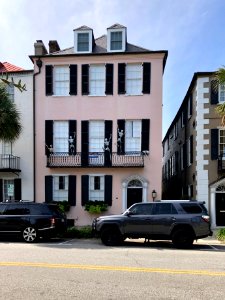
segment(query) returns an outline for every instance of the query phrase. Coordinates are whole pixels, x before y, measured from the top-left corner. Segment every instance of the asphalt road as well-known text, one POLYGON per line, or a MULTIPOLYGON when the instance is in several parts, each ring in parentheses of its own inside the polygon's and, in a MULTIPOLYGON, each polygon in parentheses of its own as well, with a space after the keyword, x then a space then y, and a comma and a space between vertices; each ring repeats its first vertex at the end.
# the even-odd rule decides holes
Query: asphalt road
POLYGON ((17 241, 0 241, 0 283, 1 290, 0 299, 78 299, 143 299, 211 299, 225 299, 225 246, 208 240, 200 241, 190 250, 177 250, 168 242, 157 242, 143 243, 143 240, 134 241, 130 240, 126 241, 124 245, 119 247, 104 247, 99 240, 56 240, 46 243, 28 244, 17 241))

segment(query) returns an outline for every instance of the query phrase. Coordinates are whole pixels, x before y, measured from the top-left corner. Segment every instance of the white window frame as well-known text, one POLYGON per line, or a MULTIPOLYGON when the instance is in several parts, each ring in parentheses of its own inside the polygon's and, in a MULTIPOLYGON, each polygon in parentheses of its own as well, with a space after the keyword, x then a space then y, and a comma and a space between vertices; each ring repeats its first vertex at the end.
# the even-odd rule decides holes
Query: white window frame
POLYGON ((55 153, 68 153, 69 151, 69 140, 68 142, 69 136, 69 122, 67 121, 54 121, 53 124, 53 148, 55 153))
POLYGON ((187 141, 187 166, 190 166, 192 164, 190 160, 191 156, 191 149, 192 151, 191 146, 191 141, 190 143, 191 138, 189 137, 187 141))
POLYGON ((53 178, 53 201, 58 201, 56 202, 64 201, 68 201, 68 197, 69 181, 69 176, 67 175, 54 175, 53 178), (62 189, 59 188, 59 178, 62 177, 64 178, 64 188, 62 189))
POLYGON ((142 135, 141 137, 142 129, 142 121, 140 120, 126 120, 125 123, 125 152, 136 152, 140 153, 141 151, 141 141, 142 135))
POLYGON ((178 126, 177 121, 174 125, 174 140, 176 140, 178 136, 178 126))
POLYGON ((3 179, 3 201, 10 200, 15 200, 15 190, 14 179, 8 178, 7 179, 3 179), (13 185, 14 189, 14 195, 12 196, 8 196, 8 185, 10 185, 8 184, 13 185))
POLYGON ((118 29, 108 29, 107 32, 107 52, 125 52, 126 48, 126 28, 120 28, 118 29), (122 45, 121 49, 116 50, 112 50, 111 47, 111 33, 113 32, 122 32, 122 45))
POLYGON ((218 96, 219 100, 219 103, 224 103, 225 101, 225 84, 221 84, 219 85, 219 89, 218 93, 219 97, 218 96))
POLYGON ((218 155, 220 156, 222 153, 222 159, 225 159, 225 129, 219 129, 218 144, 219 145, 218 150, 219 151, 218 155))
POLYGON ((74 33, 74 52, 77 53, 91 53, 92 51, 92 30, 75 30, 74 33), (89 35, 89 47, 87 51, 78 51, 78 36, 79 34, 83 34, 86 33, 89 35))
POLYGON ((105 122, 101 120, 92 120, 90 121, 89 122, 89 152, 104 152, 103 148, 104 148, 105 130, 105 122))
POLYGON ((89 200, 92 201, 104 201, 105 196, 104 198, 105 182, 105 176, 101 174, 91 174, 93 175, 89 175, 89 200), (95 189, 94 185, 95 177, 100 177, 100 189, 95 189))
POLYGON ((105 96, 105 92, 106 76, 106 70, 105 65, 101 64, 91 64, 89 68, 89 96, 105 96))
MULTIPOLYGON (((191 96, 189 96, 188 103, 188 119, 190 119, 192 115, 191 112, 191 96)), ((193 101, 193 96, 192 98, 192 103, 193 101)))
POLYGON ((54 78, 53 84, 54 96, 69 96, 70 82, 70 73, 69 66, 61 65, 56 65, 58 66, 54 66, 53 72, 54 72, 53 78, 54 78))
POLYGON ((131 64, 126 64, 126 74, 125 78, 126 82, 125 83, 126 95, 130 96, 131 95, 142 95, 143 81, 143 65, 140 63, 133 63, 131 64))

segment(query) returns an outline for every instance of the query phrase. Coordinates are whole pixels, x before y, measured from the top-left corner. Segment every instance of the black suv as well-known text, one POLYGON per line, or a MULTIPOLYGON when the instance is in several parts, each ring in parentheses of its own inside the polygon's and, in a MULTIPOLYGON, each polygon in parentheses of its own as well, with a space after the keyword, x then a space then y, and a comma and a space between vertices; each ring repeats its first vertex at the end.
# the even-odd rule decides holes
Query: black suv
POLYGON ((163 200, 159 201, 146 203, 137 203, 133 205, 120 215, 102 216, 93 220, 92 227, 94 234, 100 235, 102 242, 106 245, 118 245, 127 238, 142 238, 156 240, 172 240, 173 244, 178 248, 188 248, 192 246, 194 240, 212 235, 210 227, 210 219, 206 208, 203 202, 184 200, 174 200, 168 201, 163 200))
POLYGON ((0 203, 0 235, 8 236, 13 235, 18 235, 22 237, 24 241, 29 242, 33 242, 37 241, 39 237, 49 238, 55 236, 59 233, 66 231, 66 219, 65 215, 60 212, 57 205, 43 203, 21 202, 16 203, 0 203))

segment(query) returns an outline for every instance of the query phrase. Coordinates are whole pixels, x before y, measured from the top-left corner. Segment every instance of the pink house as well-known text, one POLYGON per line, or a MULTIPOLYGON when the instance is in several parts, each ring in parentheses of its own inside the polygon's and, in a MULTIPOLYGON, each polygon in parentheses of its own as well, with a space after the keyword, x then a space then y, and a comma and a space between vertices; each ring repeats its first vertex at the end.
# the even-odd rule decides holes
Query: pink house
POLYGON ((87 26, 83 26, 74 30, 74 45, 70 48, 61 50, 57 41, 49 41, 49 53, 40 39, 35 44, 35 55, 30 57, 34 61, 35 119, 35 202, 69 201, 70 205, 68 219, 73 219, 78 226, 90 224, 94 216, 84 209, 87 201, 104 201, 108 206, 108 211, 104 214, 111 214, 120 213, 135 202, 143 202, 154 201, 153 197, 161 198, 161 176, 162 152, 161 148, 162 134, 162 78, 168 52, 164 50, 152 51, 127 43, 127 28, 116 23, 107 29, 107 34, 95 39, 93 30, 87 26))

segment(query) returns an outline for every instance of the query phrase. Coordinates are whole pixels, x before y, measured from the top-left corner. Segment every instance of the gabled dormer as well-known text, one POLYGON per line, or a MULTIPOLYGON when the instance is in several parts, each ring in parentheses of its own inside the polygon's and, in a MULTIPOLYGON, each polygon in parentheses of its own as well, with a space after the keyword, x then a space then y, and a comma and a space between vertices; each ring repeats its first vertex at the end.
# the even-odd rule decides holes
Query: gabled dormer
POLYGON ((115 24, 108 28, 107 29, 107 52, 125 52, 126 50, 127 36, 126 27, 122 26, 124 25, 117 24, 115 24))
POLYGON ((74 30, 74 52, 77 53, 92 53, 92 52, 94 45, 94 39, 93 30, 90 28, 86 26, 82 26, 74 30))

